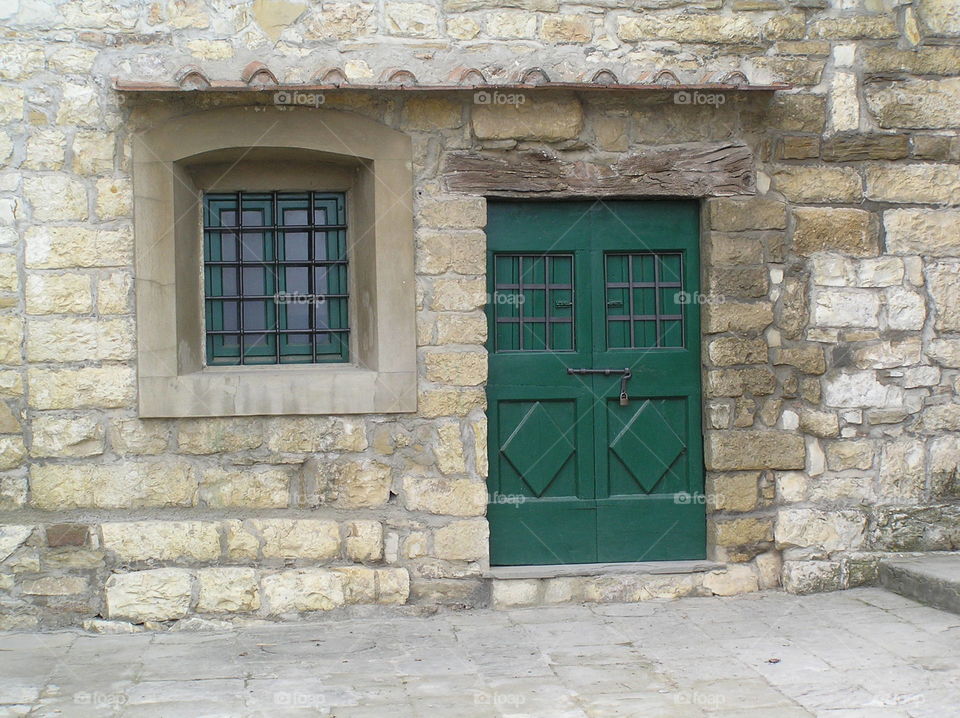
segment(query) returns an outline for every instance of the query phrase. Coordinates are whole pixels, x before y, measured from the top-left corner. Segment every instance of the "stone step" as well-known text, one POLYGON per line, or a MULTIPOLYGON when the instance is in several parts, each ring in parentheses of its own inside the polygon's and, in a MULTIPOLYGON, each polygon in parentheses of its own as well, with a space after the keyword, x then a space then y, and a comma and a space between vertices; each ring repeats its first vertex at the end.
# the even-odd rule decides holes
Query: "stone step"
POLYGON ((649 562, 614 564, 588 564, 545 566, 492 567, 486 575, 491 587, 491 604, 493 608, 506 609, 574 603, 620 603, 689 596, 731 595, 770 587, 771 580, 749 565, 733 564, 727 565, 712 561, 695 561, 649 562))
POLYGON ((889 590, 928 605, 960 614, 960 554, 930 554, 908 558, 884 559, 879 563, 879 577, 881 585, 889 590))

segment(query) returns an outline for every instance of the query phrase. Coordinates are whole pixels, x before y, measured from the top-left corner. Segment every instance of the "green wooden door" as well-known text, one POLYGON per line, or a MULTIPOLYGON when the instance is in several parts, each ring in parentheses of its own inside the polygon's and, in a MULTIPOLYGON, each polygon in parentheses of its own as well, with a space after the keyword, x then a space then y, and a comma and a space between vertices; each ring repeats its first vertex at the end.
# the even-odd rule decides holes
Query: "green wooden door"
POLYGON ((692 295, 699 289, 699 207, 691 201, 489 202, 488 209, 489 352, 488 413, 489 422, 491 565, 520 565, 691 559, 705 557, 705 519, 700 402, 699 306, 682 300, 682 291, 692 295), (568 371, 630 368, 625 406, 621 398, 621 374, 572 373, 568 371))

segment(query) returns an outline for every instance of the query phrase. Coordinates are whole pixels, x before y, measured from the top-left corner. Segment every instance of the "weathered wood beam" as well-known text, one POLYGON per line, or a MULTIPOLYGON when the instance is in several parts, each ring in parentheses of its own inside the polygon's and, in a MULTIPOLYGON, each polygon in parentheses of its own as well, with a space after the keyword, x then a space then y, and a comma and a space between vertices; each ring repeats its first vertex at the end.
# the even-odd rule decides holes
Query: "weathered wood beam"
POLYGON ((544 151, 480 153, 474 152, 458 152, 448 155, 444 167, 445 184, 449 190, 493 196, 648 196, 703 197, 751 194, 756 192, 752 153, 747 145, 737 142, 705 142, 652 147, 630 154, 612 165, 583 161, 568 162, 544 151))

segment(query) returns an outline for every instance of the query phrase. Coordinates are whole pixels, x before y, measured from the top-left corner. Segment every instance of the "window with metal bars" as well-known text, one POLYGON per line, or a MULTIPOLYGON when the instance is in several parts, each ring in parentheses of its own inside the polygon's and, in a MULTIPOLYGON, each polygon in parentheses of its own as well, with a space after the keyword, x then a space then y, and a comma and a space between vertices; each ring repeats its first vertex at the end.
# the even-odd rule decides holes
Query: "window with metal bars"
POLYGON ((322 192, 217 192, 204 194, 204 268, 207 365, 245 365, 348 362, 349 353, 347 224, 344 193, 322 192))

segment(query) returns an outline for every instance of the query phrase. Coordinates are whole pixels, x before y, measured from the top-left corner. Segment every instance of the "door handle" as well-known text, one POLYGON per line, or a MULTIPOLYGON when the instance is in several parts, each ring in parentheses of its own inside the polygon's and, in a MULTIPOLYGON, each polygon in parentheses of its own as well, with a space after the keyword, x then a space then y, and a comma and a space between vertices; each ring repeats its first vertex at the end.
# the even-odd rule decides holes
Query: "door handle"
POLYGON ((627 383, 632 376, 632 371, 629 367, 622 369, 598 369, 582 368, 578 369, 572 368, 567 369, 567 375, 601 375, 608 376, 616 374, 621 374, 619 403, 620 407, 629 405, 629 397, 627 391, 627 383))

